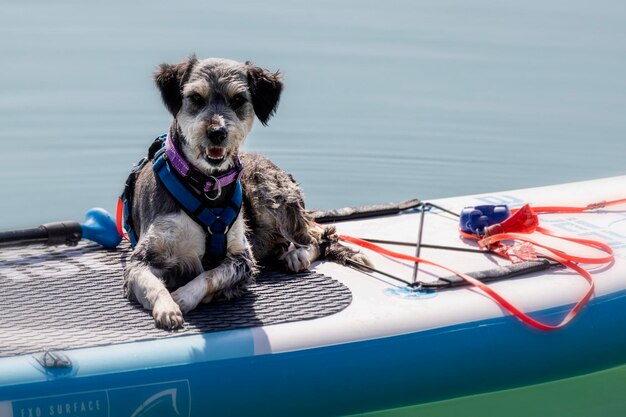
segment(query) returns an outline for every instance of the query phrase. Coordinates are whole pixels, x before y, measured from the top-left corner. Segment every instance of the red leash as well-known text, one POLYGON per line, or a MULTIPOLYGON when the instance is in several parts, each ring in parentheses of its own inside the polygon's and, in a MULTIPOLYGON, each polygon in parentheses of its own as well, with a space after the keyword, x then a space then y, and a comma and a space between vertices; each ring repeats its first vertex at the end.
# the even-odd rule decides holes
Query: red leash
MULTIPOLYGON (((569 213, 583 213, 589 211, 621 204, 626 204, 626 198, 622 199, 607 201, 602 201, 597 203, 593 203, 583 207, 555 206, 546 206, 534 207, 533 210, 537 213, 545 214, 556 213, 560 213, 564 214, 569 213)), ((512 212, 515 212, 520 209, 513 209, 512 212)))
POLYGON ((512 210, 512 215, 502 223, 487 228, 486 236, 482 237, 461 232, 462 237, 477 240, 480 247, 488 249, 510 260, 510 248, 502 244, 503 241, 521 241, 543 249, 542 255, 559 263, 581 275, 589 284, 589 289, 559 323, 555 325, 546 324, 536 320, 526 314, 486 284, 466 274, 425 259, 389 250, 365 240, 345 235, 338 235, 339 239, 371 250, 380 254, 398 259, 434 266, 445 270, 458 276, 481 291, 526 324, 541 330, 555 330, 561 328, 570 322, 579 312, 592 296, 594 291, 594 280, 590 273, 576 263, 601 264, 607 264, 614 260, 613 251, 611 247, 601 242, 589 239, 576 238, 562 235, 539 226, 538 219, 536 213, 581 213, 604 207, 626 203, 626 199, 612 201, 593 204, 583 207, 569 207, 549 206, 533 208, 527 205, 519 209, 512 210), (572 255, 536 241, 525 235, 536 232, 603 251, 608 255, 600 257, 585 257, 572 255))
POLYGON ((123 223, 124 208, 124 204, 121 198, 118 198, 118 200, 116 208, 116 225, 118 233, 122 238, 130 242, 128 235, 124 232, 123 223))

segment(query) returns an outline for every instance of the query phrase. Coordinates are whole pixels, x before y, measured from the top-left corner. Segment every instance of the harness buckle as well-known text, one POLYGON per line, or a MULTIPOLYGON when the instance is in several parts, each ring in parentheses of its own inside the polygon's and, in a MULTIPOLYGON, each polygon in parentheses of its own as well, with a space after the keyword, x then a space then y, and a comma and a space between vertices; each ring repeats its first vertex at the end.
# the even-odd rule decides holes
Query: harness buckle
POLYGON ((214 187, 217 187, 217 193, 214 197, 210 197, 209 193, 210 191, 204 193, 207 199, 211 201, 213 201, 217 199, 221 196, 222 191, 222 187, 221 184, 217 178, 213 176, 209 176, 209 179, 212 179, 214 187))

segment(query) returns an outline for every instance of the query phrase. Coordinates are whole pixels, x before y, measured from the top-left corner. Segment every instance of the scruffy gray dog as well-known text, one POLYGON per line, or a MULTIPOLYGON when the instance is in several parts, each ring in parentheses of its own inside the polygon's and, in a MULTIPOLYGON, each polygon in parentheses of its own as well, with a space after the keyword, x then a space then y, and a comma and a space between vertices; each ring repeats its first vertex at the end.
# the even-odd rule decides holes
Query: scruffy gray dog
MULTIPOLYGON (((212 58, 199 60, 194 57, 174 65, 162 64, 153 76, 164 103, 174 117, 167 137, 195 169, 212 179, 234 168, 239 156, 244 167, 241 179, 243 203, 238 215, 226 233, 226 256, 218 262, 206 258, 207 230, 191 218, 170 195, 153 170, 151 160, 137 174, 133 195, 132 216, 138 240, 124 275, 126 296, 136 298, 145 308, 151 310, 157 327, 172 329, 183 325, 183 314, 193 309, 201 302, 209 302, 215 298, 231 298, 240 295, 253 280, 261 263, 280 263, 289 271, 299 272, 308 268, 311 262, 321 257, 343 263, 350 259, 369 264, 365 256, 344 246, 329 238, 334 230, 317 226, 305 211, 302 193, 294 179, 263 156, 238 151, 252 127, 255 115, 265 126, 276 110, 282 89, 282 75, 258 67, 249 62, 241 63, 230 60, 212 58), (166 287, 178 287, 171 295, 166 287)), ((228 196, 233 194, 234 182, 220 190, 209 203, 216 208, 228 203, 228 196)))

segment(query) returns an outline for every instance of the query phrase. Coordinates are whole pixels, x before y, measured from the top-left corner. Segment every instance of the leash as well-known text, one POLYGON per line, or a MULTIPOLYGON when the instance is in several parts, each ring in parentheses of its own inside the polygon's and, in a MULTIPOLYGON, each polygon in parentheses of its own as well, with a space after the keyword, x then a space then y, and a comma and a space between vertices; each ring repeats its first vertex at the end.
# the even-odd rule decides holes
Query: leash
MULTIPOLYGON (((562 235, 540 226, 537 214, 576 213, 583 213, 602 208, 626 203, 626 198, 590 204, 584 207, 554 206, 544 206, 533 208, 528 205, 510 211, 513 214, 502 221, 502 213, 496 213, 493 217, 500 220, 489 225, 484 224, 486 216, 488 221, 490 216, 475 215, 476 208, 467 208, 474 214, 473 219, 483 221, 483 227, 474 228, 473 233, 463 230, 463 222, 460 231, 462 237, 477 240, 479 246, 482 250, 497 254, 515 263, 518 258, 525 260, 537 260, 537 254, 556 262, 576 272, 588 282, 589 288, 558 324, 554 325, 547 324, 532 318, 492 288, 474 277, 421 257, 408 255, 387 249, 366 240, 346 235, 337 235, 337 239, 354 244, 392 258, 429 265, 445 270, 459 277, 496 302, 520 320, 530 326, 545 331, 560 329, 574 319, 593 294, 595 286, 593 278, 589 272, 577 264, 584 263, 597 265, 611 263, 614 259, 613 249, 608 245, 595 240, 578 238, 562 235), (605 256, 591 257, 573 255, 539 242, 525 235, 535 232, 606 252, 605 256), (515 241, 522 242, 523 251, 519 246, 505 245, 502 241, 515 241)), ((493 214, 492 205, 488 209, 493 214)), ((464 218, 461 212, 462 222, 464 218)))
MULTIPOLYGON (((557 233, 539 225, 539 220, 536 211, 528 204, 518 209, 511 210, 512 215, 501 222, 486 226, 480 226, 484 219, 474 219, 474 224, 463 224, 464 217, 462 212, 459 232, 462 238, 477 240, 479 248, 488 250, 514 262, 519 258, 526 261, 525 257, 530 257, 532 261, 534 248, 543 248, 552 255, 544 252, 544 256, 554 256, 572 262, 592 264, 605 264, 613 261, 613 250, 609 245, 595 240, 571 237, 557 233), (605 252, 607 256, 597 257, 584 257, 570 254, 566 252, 537 241, 527 236, 535 232, 580 245, 596 249, 605 252), (526 246, 529 251, 520 251, 519 247, 502 244, 503 241, 519 241, 532 245, 532 247, 526 246)), ((561 208, 567 209, 567 213, 582 213, 590 209, 575 207, 548 207, 539 207, 545 215, 549 213, 553 214, 562 213, 561 208)), ((465 208, 464 213, 469 211, 477 208, 465 208)), ((623 200, 616 200, 614 204, 619 204, 623 200)))

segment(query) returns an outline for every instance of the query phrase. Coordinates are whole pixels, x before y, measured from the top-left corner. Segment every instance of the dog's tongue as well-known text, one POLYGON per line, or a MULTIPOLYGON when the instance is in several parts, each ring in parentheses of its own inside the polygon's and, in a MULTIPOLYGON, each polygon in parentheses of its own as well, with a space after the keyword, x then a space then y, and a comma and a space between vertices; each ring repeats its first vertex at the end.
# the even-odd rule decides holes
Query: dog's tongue
POLYGON ((208 149, 208 153, 209 157, 217 159, 224 157, 225 153, 225 149, 223 148, 216 147, 212 147, 208 149))

